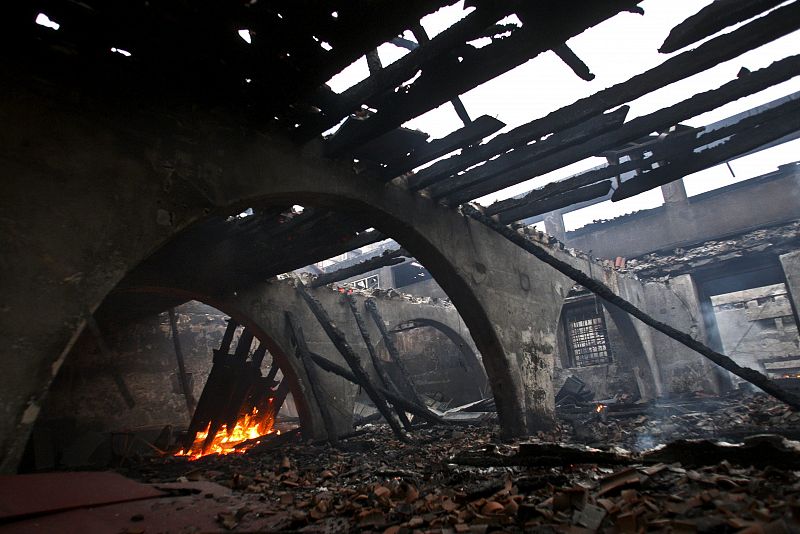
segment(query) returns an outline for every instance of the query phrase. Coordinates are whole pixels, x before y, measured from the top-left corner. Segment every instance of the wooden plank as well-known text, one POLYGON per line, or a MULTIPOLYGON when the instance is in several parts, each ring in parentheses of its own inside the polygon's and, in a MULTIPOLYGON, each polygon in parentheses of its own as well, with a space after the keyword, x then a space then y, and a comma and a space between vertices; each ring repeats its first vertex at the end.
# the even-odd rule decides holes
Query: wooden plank
POLYGON ((546 263, 574 281, 580 284, 608 302, 633 316, 658 331, 686 346, 727 370, 762 389, 767 393, 784 402, 796 410, 800 410, 800 396, 785 390, 760 372, 740 366, 730 358, 711 349, 691 336, 655 319, 631 303, 614 293, 611 288, 574 267, 550 254, 546 249, 528 239, 511 228, 488 217, 471 205, 465 205, 461 207, 463 213, 490 228, 525 251, 546 263))
POLYGON ((424 66, 441 55, 457 47, 461 47, 475 35, 510 12, 510 5, 504 2, 499 5, 488 8, 483 5, 426 43, 419 46, 398 60, 377 72, 373 75, 345 91, 337 99, 336 106, 324 109, 322 114, 307 121, 297 129, 297 140, 306 141, 334 126, 350 113, 357 111, 361 105, 368 102, 375 97, 393 89, 410 79, 424 66))
POLYGON ((337 440, 337 433, 333 418, 330 411, 329 406, 324 397, 324 391, 316 368, 311 361, 310 354, 303 332, 302 327, 295 318, 291 311, 285 310, 285 320, 291 334, 293 342, 295 346, 295 353, 306 372, 309 382, 311 392, 320 411, 328 440, 334 444, 337 440))
MULTIPOLYGON (((423 405, 419 405, 403 397, 386 390, 379 388, 380 392, 391 402, 402 408, 408 412, 429 422, 443 424, 447 422, 429 410, 423 405)), ((324 370, 342 377, 353 383, 363 387, 356 377, 353 373, 318 354, 312 353, 312 360, 324 370)))
POLYGON ((459 149, 473 144, 503 128, 505 124, 494 117, 483 115, 462 128, 453 132, 442 138, 433 140, 413 151, 405 157, 390 163, 387 169, 382 173, 385 178, 393 178, 421 165, 459 149))
POLYGON ((607 195, 611 188, 612 182, 607 180, 584 187, 578 188, 562 194, 549 197, 543 200, 537 200, 520 206, 515 209, 502 212, 497 215, 498 221, 505 224, 529 217, 556 210, 607 195))
POLYGON ((185 367, 185 362, 179 337, 179 333, 177 323, 175 309, 170 307, 168 311, 169 318, 175 353, 178 365, 179 381, 183 395, 184 395, 188 413, 191 417, 194 411, 196 404, 191 389, 189 385, 185 367))
MULTIPOLYGON (((541 141, 516 149, 493 160, 488 161, 461 174, 432 184, 428 190, 428 195, 436 200, 479 183, 484 183, 499 175, 506 177, 518 174, 527 175, 527 165, 555 153, 569 153, 575 147, 598 138, 602 134, 618 129, 624 121, 629 109, 626 105, 617 110, 594 117, 579 125, 560 131, 541 141)), ((427 177, 423 174, 416 183, 424 182, 427 177)), ((428 180, 435 179, 427 176, 428 180)))
POLYGON ((712 135, 717 139, 725 137, 724 132, 734 135, 731 139, 711 148, 699 152, 691 152, 667 165, 623 182, 612 196, 612 201, 618 201, 635 195, 681 178, 687 175, 727 161, 753 150, 767 143, 800 130, 800 101, 794 100, 758 114, 746 118, 734 125, 711 132, 706 136, 701 136, 698 140, 700 145, 712 135))
POLYGON ((398 438, 404 441, 408 440, 396 419, 386 403, 385 397, 375 388, 361 365, 360 359, 348 342, 343 332, 334 324, 325 310, 315 297, 309 294, 303 284, 298 281, 295 288, 305 302, 331 341, 343 357, 363 388, 398 438))
POLYGON ((576 174, 563 180, 551 183, 531 191, 521 198, 515 198, 499 201, 485 208, 484 213, 490 216, 506 211, 510 211, 527 204, 565 193, 569 191, 595 183, 599 181, 641 168, 645 163, 640 160, 631 160, 620 164, 610 165, 576 174))
POLYGON ((371 104, 379 112, 359 124, 350 135, 338 137, 327 142, 327 153, 331 156, 338 156, 350 152, 353 148, 398 126, 410 119, 428 111, 448 101, 455 95, 461 94, 518 66, 541 53, 563 43, 570 38, 636 4, 635 0, 611 0, 588 4, 576 11, 572 5, 561 2, 550 2, 547 19, 537 19, 532 27, 513 31, 511 35, 479 49, 465 48, 459 55, 464 60, 455 64, 437 63, 434 68, 423 69, 419 78, 404 91, 392 92, 386 97, 371 104))
POLYGON ((653 69, 554 111, 545 116, 520 126, 496 137, 484 145, 480 146, 478 155, 454 156, 436 163, 429 168, 431 173, 449 175, 548 134, 578 124, 611 108, 624 104, 660 88, 705 70, 719 63, 733 58, 747 51, 777 39, 800 27, 800 5, 796 3, 781 8, 761 19, 751 22, 728 34, 714 38, 695 49, 683 53, 667 60, 653 69))
POLYGON ((452 205, 470 200, 537 176, 640 138, 653 132, 663 130, 685 119, 716 108, 725 103, 751 94, 800 74, 800 55, 794 55, 776 62, 765 68, 729 82, 716 89, 697 94, 686 100, 644 116, 633 119, 614 131, 594 137, 589 141, 578 146, 556 152, 542 158, 527 166, 518 168, 476 183, 446 197, 446 202, 452 205))
MULTIPOLYGON (((392 390, 399 395, 399 392, 378 356, 373 345, 363 318, 358 309, 355 297, 351 294, 345 294, 344 297, 350 308, 356 322, 358 329, 367 348, 372 364, 384 389, 392 390)), ((411 430, 411 423, 408 419, 404 411, 397 406, 395 407, 398 417, 406 430, 411 430)))
POLYGON ((785 0, 716 0, 679 24, 672 29, 659 50, 662 53, 671 53, 714 34, 728 27, 756 16, 782 3, 785 0))
POLYGON ((409 254, 404 248, 385 251, 380 255, 366 260, 352 266, 343 268, 332 272, 323 274, 319 276, 308 285, 313 288, 319 287, 333 283, 386 266, 395 265, 404 261, 409 254))

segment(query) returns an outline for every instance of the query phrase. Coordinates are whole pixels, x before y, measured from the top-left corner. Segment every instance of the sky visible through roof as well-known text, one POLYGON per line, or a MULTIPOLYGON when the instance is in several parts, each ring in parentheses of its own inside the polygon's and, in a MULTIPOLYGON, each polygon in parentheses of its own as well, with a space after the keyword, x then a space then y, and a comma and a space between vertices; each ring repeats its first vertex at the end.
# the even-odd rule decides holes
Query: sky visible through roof
MULTIPOLYGON (((590 68, 596 77, 590 82, 579 79, 553 52, 549 51, 506 73, 462 95, 462 100, 471 117, 490 115, 507 124, 502 132, 543 116, 550 112, 652 68, 687 49, 670 54, 661 54, 657 51, 672 28, 708 4, 712 0, 646 0, 640 4, 646 14, 622 13, 568 41, 568 45, 590 68)), ((795 32, 699 74, 669 85, 631 102, 627 120, 664 108, 700 92, 715 88, 735 78, 742 67, 754 71, 800 51, 800 32, 795 32)), ((800 159, 800 140, 796 140, 729 162, 735 178, 725 164, 684 177, 687 191, 690 196, 773 171, 780 165, 800 159)), ((661 205, 663 201, 659 188, 616 203, 607 201, 564 215, 567 230, 578 228, 599 219, 608 219, 631 212, 661 205)), ((683 122, 694 127, 706 125, 785 96, 800 90, 800 76, 683 122)), ((513 196, 604 163, 604 158, 593 157, 479 199, 480 204, 487 205, 496 200, 513 196)), ((429 133, 432 139, 442 137, 463 126, 449 102, 408 122, 405 126, 429 133)), ((422 23, 431 38, 467 14, 461 1, 423 18, 422 23)), ((362 58, 328 82, 335 91, 341 92, 369 76, 366 60, 362 58)), ((383 44, 378 51, 384 66, 402 57, 407 51, 390 44, 383 44)), ((739 26, 733 26, 720 33, 728 33, 739 26)), ((518 23, 516 16, 506 20, 518 23)), ((414 39, 408 31, 405 37, 414 39)), ((479 47, 485 42, 474 42, 479 47)))

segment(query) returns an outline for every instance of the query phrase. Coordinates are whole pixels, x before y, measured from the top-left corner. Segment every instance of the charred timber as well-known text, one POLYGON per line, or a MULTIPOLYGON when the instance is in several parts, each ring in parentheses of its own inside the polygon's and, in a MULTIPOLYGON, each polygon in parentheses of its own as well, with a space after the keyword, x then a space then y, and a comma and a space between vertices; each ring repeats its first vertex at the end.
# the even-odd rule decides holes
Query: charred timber
POLYGON ((554 48, 553 51, 578 77, 586 81, 594 80, 595 76, 591 71, 589 67, 582 61, 568 45, 564 44, 554 48))
POLYGON ((311 391, 315 399, 320 411, 328 440, 332 442, 337 442, 337 434, 335 424, 329 408, 329 404, 325 401, 323 388, 316 369, 311 360, 310 353, 303 332, 302 327, 296 320, 291 312, 287 310, 285 313, 285 320, 294 342, 297 357, 300 361, 305 371, 308 378, 311 391))
POLYGON ((440 139, 433 140, 413 151, 407 156, 399 161, 390 164, 388 168, 382 173, 385 178, 393 178, 435 159, 454 151, 474 144, 487 136, 498 131, 506 125, 492 116, 483 115, 462 128, 440 139))
POLYGON ((686 175, 726 162, 800 129, 800 100, 794 100, 753 116, 747 117, 735 125, 710 132, 714 137, 702 136, 697 139, 700 145, 727 137, 726 132, 732 136, 729 140, 700 152, 690 152, 674 162, 623 182, 612 196, 612 201, 618 201, 676 180, 686 175))
POLYGON ((581 124, 556 133, 546 139, 524 147, 520 147, 495 159, 469 170, 464 173, 436 183, 429 188, 429 195, 436 200, 477 184, 489 184, 497 176, 505 177, 511 175, 526 175, 530 164, 535 165, 541 159, 553 154, 570 154, 603 135, 618 130, 624 121, 629 110, 629 106, 623 106, 617 110, 594 117, 581 124))
POLYGON ((712 35, 728 27, 749 19, 782 3, 785 0, 717 0, 682 22, 673 28, 658 51, 664 53, 671 53, 712 35))
POLYGON ((445 201, 452 205, 464 202, 523 181, 640 138, 654 131, 662 130, 672 126, 685 119, 716 108, 725 103, 749 95, 800 74, 800 54, 782 59, 765 68, 729 82, 716 89, 700 93, 672 106, 632 120, 615 130, 595 137, 589 141, 571 149, 556 152, 537 160, 533 164, 503 173, 447 196, 445 201))
POLYGON ((386 251, 382 255, 371 258, 355 265, 320 275, 310 283, 310 288, 315 288, 337 282, 386 266, 395 265, 404 261, 404 257, 408 256, 408 252, 405 249, 401 248, 390 251, 386 251))
POLYGON ((360 359, 348 342, 343 332, 333 323, 328 314, 322 306, 306 289, 303 284, 297 281, 296 290, 305 302, 331 341, 343 357, 363 388, 390 426, 392 430, 399 439, 406 440, 405 434, 390 410, 383 395, 377 391, 361 365, 360 359))
POLYGON ((178 365, 179 379, 182 392, 185 398, 188 414, 192 415, 196 405, 188 380, 185 367, 185 362, 179 337, 175 309, 171 307, 168 311, 175 352, 178 365))
MULTIPOLYGON (((299 141, 306 141, 334 126, 349 114, 355 111, 375 97, 391 91, 413 77, 421 69, 440 56, 449 52, 454 48, 463 46, 486 28, 510 12, 510 8, 502 9, 482 6, 426 43, 422 43, 399 60, 376 72, 366 79, 345 91, 338 98, 335 106, 324 109, 321 115, 308 121, 298 128, 297 137, 299 141)), ((418 23, 419 18, 408 26, 418 23)))
POLYGON ((733 58, 745 52, 784 36, 800 27, 800 4, 795 3, 779 9, 728 34, 717 37, 696 48, 669 59, 660 65, 621 83, 600 91, 544 116, 498 136, 480 147, 481 152, 479 160, 469 156, 454 156, 436 163, 429 168, 432 173, 449 175, 550 133, 576 125, 611 108, 633 100, 665 86, 703 71, 719 63, 733 58))
MULTIPOLYGON (((413 402, 386 390, 381 389, 381 392, 389 401, 410 413, 432 423, 443 424, 448 422, 433 413, 422 405, 413 402)), ((316 364, 325 371, 335 374, 355 384, 363 387, 363 385, 356 377, 353 373, 318 354, 312 353, 311 357, 316 364)))
POLYGON ((606 285, 565 262, 556 258, 544 249, 509 227, 498 222, 487 216, 471 205, 464 205, 461 209, 464 214, 483 224, 524 250, 591 291, 608 302, 618 307, 649 326, 695 351, 720 366, 761 389, 790 406, 795 410, 800 410, 800 396, 785 390, 760 372, 740 366, 728 356, 718 353, 689 335, 655 319, 615 293, 606 285))
POLYGON ((611 189, 612 183, 609 179, 608 180, 572 190, 568 192, 541 200, 534 201, 520 206, 515 209, 500 213, 497 217, 501 223, 508 223, 560 209, 607 195, 611 189))
MULTIPOLYGON (((378 356, 376 352, 362 315, 359 310, 354 295, 345 293, 344 298, 347 302, 355 319, 358 329, 367 348, 372 364, 384 389, 391 390, 399 394, 399 392, 378 356)), ((411 430, 411 424, 403 410, 395 406, 398 417, 406 430, 411 430)))
POLYGON ((576 11, 572 5, 559 2, 549 2, 548 19, 538 19, 532 28, 517 29, 508 37, 497 40, 492 44, 479 49, 465 49, 460 55, 464 60, 454 64, 437 64, 435 68, 423 69, 422 74, 407 90, 397 92, 371 106, 379 111, 367 120, 362 121, 345 136, 335 136, 326 142, 327 155, 335 157, 344 154, 371 139, 375 138, 407 121, 448 101, 455 95, 461 94, 518 66, 541 53, 565 42, 570 38, 636 4, 634 0, 612 0, 587 5, 576 11))

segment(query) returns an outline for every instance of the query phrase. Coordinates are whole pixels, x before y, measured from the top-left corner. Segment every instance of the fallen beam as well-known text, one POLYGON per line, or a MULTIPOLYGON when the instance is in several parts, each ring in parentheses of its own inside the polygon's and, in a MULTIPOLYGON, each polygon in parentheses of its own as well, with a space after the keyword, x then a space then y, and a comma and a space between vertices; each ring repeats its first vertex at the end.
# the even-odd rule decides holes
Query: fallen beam
POLYGON ((322 418, 328 440, 334 444, 337 440, 337 434, 335 425, 327 402, 325 402, 323 388, 315 367, 312 363, 310 353, 301 326, 290 311, 286 310, 284 316, 295 346, 295 354, 300 361, 305 371, 309 381, 311 392, 315 399, 322 418))
POLYGON ((89 315, 87 319, 87 326, 95 340, 95 342, 103 357, 106 365, 116 386, 129 409, 133 409, 136 403, 128 387, 118 369, 115 363, 116 358, 113 352, 107 344, 96 320, 93 315, 89 315))
POLYGON ((712 39, 698 47, 671 58, 650 70, 552 112, 545 116, 520 126, 496 137, 480 147, 480 156, 465 155, 451 157, 436 163, 429 168, 431 173, 452 175, 456 172, 553 132, 576 125, 611 108, 624 104, 658 89, 703 71, 721 62, 732 59, 743 53, 788 34, 800 27, 800 5, 795 3, 783 7, 732 32, 712 39))
POLYGON ((689 335, 655 319, 615 293, 606 285, 565 262, 556 258, 544 249, 509 227, 493 220, 471 205, 465 205, 461 207, 463 214, 483 224, 524 250, 591 291, 608 302, 618 307, 649 326, 695 351, 721 367, 733 373, 790 406, 795 410, 800 410, 800 397, 779 387, 774 381, 757 371, 740 366, 728 356, 718 353, 689 335))
POLYGON ((404 257, 409 255, 405 249, 401 248, 389 251, 386 251, 382 254, 361 262, 355 265, 320 275, 309 284, 312 289, 333 283, 386 266, 396 265, 405 261, 404 257))
POLYGON ((751 18, 784 2, 784 0, 717 0, 702 9, 673 28, 659 49, 660 53, 671 53, 714 34, 728 27, 751 18))
MULTIPOLYGON (((723 85, 718 88, 701 93, 668 107, 630 121, 614 131, 599 135, 576 147, 558 151, 537 160, 530 165, 509 170, 503 173, 485 177, 482 181, 471 180, 472 184, 446 196, 446 202, 451 205, 459 204, 532 178, 621 145, 647 135, 670 127, 685 119, 716 108, 723 104, 754 93, 781 82, 792 78, 800 74, 800 54, 780 60, 763 69, 751 73, 723 85)), ((465 181, 462 176, 458 179, 451 188, 461 186, 465 181)), ((448 181, 442 183, 442 189, 447 185, 448 181)), ((435 199, 442 195, 434 195, 435 199)))
MULTIPOLYGON (((408 400, 389 391, 379 388, 381 392, 389 401, 410 413, 432 423, 439 424, 447 424, 448 422, 430 411, 423 405, 419 405, 412 401, 408 400)), ((355 384, 363 387, 354 374, 337 364, 318 354, 312 353, 311 356, 313 361, 321 368, 326 371, 337 375, 355 384)))
POLYGON ((189 385, 185 367, 185 362, 179 337, 175 309, 171 307, 168 311, 173 342, 175 352, 178 366, 179 377, 179 381, 185 400, 188 412, 190 416, 193 414, 196 404, 191 390, 189 385))
POLYGON ((331 341, 343 357, 363 388, 398 438, 404 441, 408 439, 386 403, 385 397, 375 388, 361 365, 360 359, 348 342, 344 334, 332 321, 323 307, 314 297, 309 294, 299 279, 296 284, 296 290, 305 302, 331 341))
POLYGON ((411 396, 414 402, 420 405, 424 405, 422 400, 411 379, 410 373, 403 362, 398 350, 391 335, 388 331, 381 315, 378 309, 375 299, 370 298, 365 301, 365 307, 376 325, 381 335, 390 358, 400 371, 404 382, 403 386, 411 396))
MULTIPOLYGON (((395 385, 379 358, 373 345, 363 318, 358 309, 355 297, 351 294, 345 294, 344 297, 350 308, 367 349, 374 368, 384 389, 391 390, 399 394, 395 385)), ((395 406, 399 418, 406 430, 411 430, 411 424, 403 410, 395 406)))

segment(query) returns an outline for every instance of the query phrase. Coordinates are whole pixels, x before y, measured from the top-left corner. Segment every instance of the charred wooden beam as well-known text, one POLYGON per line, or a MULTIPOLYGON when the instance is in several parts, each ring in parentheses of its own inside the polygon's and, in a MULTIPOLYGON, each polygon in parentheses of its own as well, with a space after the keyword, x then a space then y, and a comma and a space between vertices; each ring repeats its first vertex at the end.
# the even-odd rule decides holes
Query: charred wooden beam
POLYGON ((450 52, 453 48, 460 47, 484 29, 511 12, 510 8, 499 8, 482 6, 435 37, 426 44, 422 44, 403 57, 347 90, 339 96, 336 106, 324 109, 322 115, 307 121, 297 129, 297 138, 302 141, 306 141, 335 125, 349 114, 359 109, 362 104, 367 103, 377 96, 392 90, 413 77, 421 68, 441 55, 450 52))
POLYGON ((727 137, 726 133, 733 136, 728 140, 699 152, 688 152, 685 156, 675 159, 672 163, 623 182, 612 196, 612 201, 618 201, 681 178, 687 175, 733 159, 800 129, 800 100, 794 100, 763 112, 746 118, 734 125, 716 130, 698 138, 698 144, 702 144, 727 137))
POLYGON ((509 36, 480 49, 466 49, 460 55, 464 60, 453 65, 438 63, 435 69, 424 69, 418 79, 404 91, 398 91, 372 105, 378 112, 349 131, 347 136, 335 136, 327 141, 327 153, 331 156, 338 156, 350 151, 355 147, 392 129, 411 119, 448 101, 454 95, 461 94, 518 66, 541 53, 563 43, 570 38, 636 4, 635 0, 613 0, 589 4, 576 11, 571 5, 560 2, 550 2, 547 7, 547 18, 536 19, 532 27, 517 29, 509 36))
POLYGON ((179 381, 185 400, 188 412, 190 416, 193 414, 196 404, 193 394, 189 385, 185 367, 185 362, 179 336, 175 310, 174 308, 169 308, 168 312, 174 348, 178 365, 179 381))
POLYGON ((259 340, 259 346, 253 354, 252 359, 252 365, 255 369, 260 371, 261 366, 264 358, 266 356, 267 350, 266 344, 259 340))
POLYGON ((521 205, 515 209, 506 211, 499 213, 497 217, 500 222, 505 224, 544 213, 560 209, 583 202, 607 195, 611 189, 612 184, 611 180, 607 180, 584 187, 578 188, 562 194, 549 197, 543 200, 538 200, 521 205))
POLYGON ((390 358, 399 370, 404 382, 403 386, 414 402, 420 405, 424 404, 411 378, 411 376, 402 359, 394 341, 387 329, 384 321, 378 309, 375 299, 370 298, 365 301, 365 307, 376 325, 381 335, 390 358))
POLYGON ((657 67, 589 96, 498 136, 479 148, 480 153, 451 157, 436 163, 425 170, 436 175, 449 175, 548 134, 580 123, 609 109, 633 100, 660 88, 703 71, 721 62, 726 61, 752 49, 782 37, 800 27, 800 4, 795 3, 779 9, 728 34, 717 37, 692 50, 683 53, 667 60, 657 67))
POLYGON ((673 28, 658 51, 664 53, 671 53, 714 34, 728 27, 751 18, 782 3, 785 0, 716 0, 673 28))
POLYGON ((452 205, 470 200, 551 171, 642 137, 654 131, 663 130, 676 124, 681 120, 718 107, 725 103, 751 94, 800 74, 800 55, 785 58, 765 68, 729 82, 716 89, 704 92, 671 106, 632 120, 615 130, 595 137, 589 141, 573 148, 553 153, 538 160, 532 164, 500 174, 446 196, 446 202, 452 205))
MULTIPOLYGON (((378 356, 373 345, 363 318, 358 309, 355 297, 351 294, 345 294, 344 298, 347 302, 350 308, 369 354, 374 368, 384 389, 393 391, 400 394, 395 385, 378 356)), ((411 430, 411 423, 403 410, 395 406, 396 411, 399 418, 406 430, 411 430)))
POLYGON ((409 254, 405 249, 401 248, 389 251, 384 251, 381 255, 368 259, 357 264, 328 273, 322 274, 310 283, 311 288, 319 287, 333 283, 383 267, 402 263, 409 254))
POLYGON ((730 358, 713 350, 689 335, 655 319, 615 293, 606 285, 589 276, 580 270, 553 256, 542 247, 534 243, 507 226, 495 221, 471 205, 465 205, 461 207, 463 214, 472 218, 491 229, 524 250, 591 291, 608 302, 618 307, 651 327, 695 351, 718 365, 760 388, 769 394, 791 406, 794 410, 800 410, 800 396, 785 390, 760 372, 740 366, 730 358))
POLYGON ((531 191, 521 198, 512 198, 496 202, 485 208, 484 213, 490 216, 517 209, 523 206, 572 191, 627 172, 638 170, 645 164, 640 160, 631 160, 618 164, 610 165, 576 174, 563 180, 551 183, 531 191))
POLYGON ((93 315, 89 315, 86 320, 86 324, 94 339, 97 346, 105 361, 105 364, 119 392, 129 409, 135 408, 136 403, 116 364, 116 356, 112 349, 108 346, 96 320, 93 315))
POLYGON ((563 44, 554 48, 553 51, 577 76, 586 81, 592 81, 596 76, 591 72, 589 68, 574 52, 567 44, 563 44))
POLYGON ((295 354, 300 361, 305 371, 309 381, 311 392, 315 399, 320 411, 328 440, 332 442, 337 442, 337 433, 333 418, 329 408, 329 404, 325 401, 323 388, 315 366, 312 363, 309 350, 303 332, 302 327, 297 321, 292 313, 288 309, 285 313, 285 320, 295 347, 295 354))
MULTIPOLYGON (((450 102, 459 118, 465 126, 471 123, 472 121, 464 105, 459 96, 455 95, 450 101, 450 102)), ((423 45, 430 42, 430 38, 422 24, 418 23, 412 27, 412 32, 416 38, 419 44, 423 45)), ((452 57, 451 61, 455 61, 457 59, 452 57)))
MULTIPOLYGON (((386 399, 410 413, 432 423, 446 424, 447 422, 429 410, 423 405, 418 404, 392 392, 379 388, 381 393, 386 397, 386 399)), ((314 353, 310 354, 314 362, 324 370, 342 377, 355 384, 363 387, 363 385, 356 377, 353 373, 320 355, 314 353)))
POLYGON ((456 176, 435 183, 429 187, 428 193, 432 198, 437 199, 448 196, 474 185, 495 183, 494 177, 511 180, 518 176, 528 176, 528 169, 537 165, 538 161, 552 154, 561 154, 570 155, 574 152, 582 153, 580 148, 602 136, 618 129, 623 122, 629 110, 629 106, 624 106, 619 109, 593 118, 580 125, 556 133, 546 139, 525 147, 521 147, 456 176))
POLYGON ((503 128, 505 124, 494 117, 483 115, 462 128, 453 132, 442 138, 433 140, 413 151, 401 160, 390 163, 388 167, 382 174, 387 178, 393 178, 435 159, 454 151, 471 145, 503 128))
POLYGON ((348 342, 344 334, 332 321, 323 307, 306 289, 298 280, 296 284, 296 290, 305 302, 333 344, 341 354, 376 407, 386 420, 397 437, 402 440, 407 439, 396 419, 386 403, 385 397, 377 391, 361 365, 360 359, 348 342))

